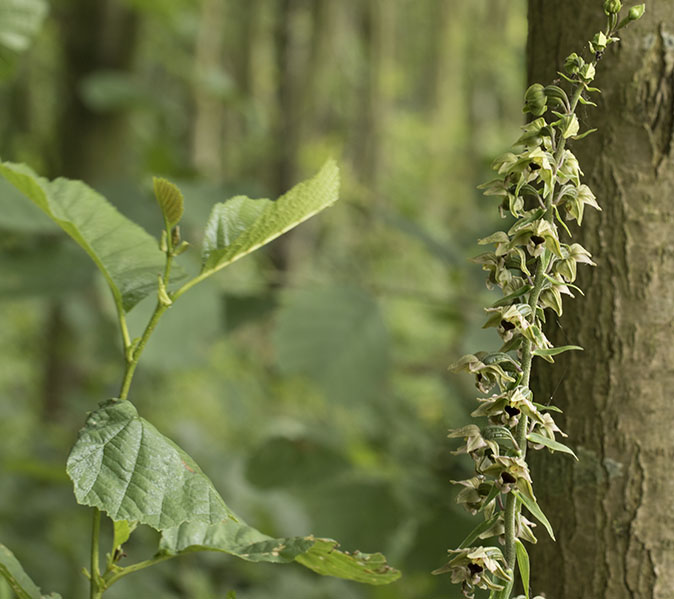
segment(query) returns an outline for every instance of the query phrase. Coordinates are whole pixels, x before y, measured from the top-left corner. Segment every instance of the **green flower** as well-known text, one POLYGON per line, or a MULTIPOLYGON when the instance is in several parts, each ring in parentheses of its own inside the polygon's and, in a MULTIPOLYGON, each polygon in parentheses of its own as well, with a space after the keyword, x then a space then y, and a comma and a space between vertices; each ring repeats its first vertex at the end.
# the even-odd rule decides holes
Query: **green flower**
POLYGON ((499 456, 495 458, 494 462, 489 468, 485 469, 485 474, 494 477, 496 481, 496 486, 500 489, 502 493, 509 493, 513 487, 522 488, 529 488, 532 482, 528 466, 525 460, 520 457, 499 456))
POLYGON ((480 428, 476 425, 468 425, 458 429, 453 429, 449 431, 448 438, 462 438, 466 440, 466 444, 452 453, 456 455, 466 453, 471 454, 486 448, 490 449, 495 456, 499 456, 499 449, 498 445, 495 441, 485 439, 482 435, 480 428))
MULTIPOLYGON (((486 512, 491 511, 484 503, 492 488, 493 483, 487 481, 483 474, 469 479, 459 481, 451 480, 452 484, 462 485, 464 488, 458 493, 456 502, 463 505, 473 516, 482 510, 486 512)), ((490 503, 494 502, 493 498, 490 503)))
POLYGON ((585 60, 576 53, 574 52, 568 56, 565 60, 564 65, 565 71, 571 75, 575 75, 579 73, 581 69, 586 65, 585 60))
POLYGON ((509 356, 505 354, 479 352, 474 355, 465 355, 457 362, 449 366, 449 370, 456 372, 467 372, 476 376, 476 386, 481 392, 486 393, 490 391, 494 386, 498 385, 501 389, 505 389, 509 384, 515 382, 515 378, 505 371, 521 371, 519 365, 509 356))
POLYGON ((433 574, 450 573, 451 581, 456 584, 461 583, 464 597, 472 599, 476 588, 494 591, 501 591, 505 587, 495 581, 498 579, 509 582, 512 578, 505 569, 505 560, 500 549, 493 547, 472 547, 463 549, 451 550, 447 553, 453 556, 447 564, 435 570, 433 574))

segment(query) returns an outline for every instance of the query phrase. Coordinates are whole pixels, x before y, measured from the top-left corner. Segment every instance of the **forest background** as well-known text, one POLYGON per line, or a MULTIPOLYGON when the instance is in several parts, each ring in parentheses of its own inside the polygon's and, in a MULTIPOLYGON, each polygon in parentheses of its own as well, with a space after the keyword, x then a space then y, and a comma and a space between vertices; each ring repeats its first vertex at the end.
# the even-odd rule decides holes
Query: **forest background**
MULTIPOLYGON (((255 527, 274 536, 314 534, 341 539, 343 550, 382 551, 405 576, 393 585, 374 588, 317 576, 298 567, 251 564, 216 555, 196 555, 129 577, 108 591, 110 599, 132 597, 211 599, 235 590, 239 599, 445 599, 456 595, 447 578, 429 576, 473 525, 455 503, 449 480, 469 477, 469 463, 452 456, 446 429, 467 424, 473 393, 469 379, 448 374, 447 365, 466 353, 496 345, 496 338, 481 331, 482 307, 490 303, 480 268, 467 260, 478 252, 474 241, 494 231, 498 215, 494 202, 474 188, 490 177, 489 164, 518 135, 525 78, 526 4, 523 0, 67 0, 54 2, 32 47, 6 68, 0 86, 0 156, 27 163, 44 176, 84 179, 153 234, 162 226, 151 190, 152 174, 178 182, 186 196, 185 238, 194 240, 213 202, 238 194, 273 198, 314 172, 329 156, 339 161, 342 177, 341 200, 331 209, 187 295, 175 313, 169 311, 148 346, 136 378, 133 400, 161 431, 184 447, 211 477, 229 505, 255 527)), ((40 585, 69 597, 84 596, 86 579, 78 572, 87 559, 90 511, 75 504, 63 466, 86 411, 116 393, 122 373, 113 304, 85 254, 4 183, 0 194, 0 536, 40 585)), ((152 553, 152 532, 138 532, 127 550, 135 557, 152 553)), ((151 300, 131 314, 131 324, 141 325, 151 300)), ((12 596, 0 581, 0 599, 12 596)))

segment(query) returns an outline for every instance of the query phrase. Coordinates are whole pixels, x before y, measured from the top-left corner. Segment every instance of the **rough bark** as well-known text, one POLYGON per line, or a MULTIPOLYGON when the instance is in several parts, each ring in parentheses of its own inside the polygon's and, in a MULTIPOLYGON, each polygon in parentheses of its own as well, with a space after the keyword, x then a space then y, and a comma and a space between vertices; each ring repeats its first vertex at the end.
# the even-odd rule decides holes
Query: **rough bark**
MULTIPOLYGON (((599 108, 579 111, 584 128, 599 127, 599 132, 572 146, 604 212, 587 215, 582 231, 573 236, 592 252, 598 267, 581 272, 578 284, 587 294, 568 303, 560 325, 549 322, 554 342, 581 344, 586 350, 563 355, 552 368, 537 366, 537 399, 545 404, 554 393, 553 401, 565 411, 564 427, 581 460, 576 464, 557 455, 538 457, 535 480, 538 495, 558 534, 557 545, 542 538, 533 553, 533 589, 555 599, 671 599, 674 595, 674 477, 670 476, 674 449, 674 403, 671 391, 674 386, 674 167, 671 142, 674 134, 674 3, 650 0, 645 18, 625 31, 620 48, 610 48, 598 68, 599 108)), ((550 81, 568 53, 578 50, 604 23, 600 2, 529 0, 529 81, 550 81)))

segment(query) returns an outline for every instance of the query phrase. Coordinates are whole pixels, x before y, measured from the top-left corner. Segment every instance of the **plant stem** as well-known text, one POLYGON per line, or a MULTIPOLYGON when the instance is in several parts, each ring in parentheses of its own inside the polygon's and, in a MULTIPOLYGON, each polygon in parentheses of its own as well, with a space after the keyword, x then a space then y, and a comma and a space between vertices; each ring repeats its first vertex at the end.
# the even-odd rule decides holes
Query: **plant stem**
POLYGON ((152 315, 140 339, 134 349, 127 357, 127 363, 122 383, 119 394, 119 399, 127 399, 130 387, 140 356, 146 345, 159 320, 169 306, 158 302, 152 315))
MULTIPOLYGON (((505 558, 507 565, 514 577, 516 558, 517 520, 521 507, 513 494, 509 493, 507 497, 504 522, 505 528, 505 558)), ((564 153, 567 138, 561 137, 555 151, 555 168, 550 191, 545 201, 545 219, 552 222, 554 217, 552 206, 557 175, 564 153)), ((535 318, 538 303, 545 280, 545 270, 543 261, 540 256, 538 259, 533 288, 530 292, 528 303, 535 318)), ((522 365, 523 373, 520 385, 529 389, 533 358, 531 341, 526 339, 523 343, 522 358, 522 365)), ((519 457, 526 459, 527 443, 528 417, 522 414, 516 430, 515 438, 519 447, 519 457)), ((569 116, 574 114, 581 96, 586 84, 580 82, 575 90, 568 111, 569 116)), ((504 599, 509 599, 511 590, 513 585, 509 583, 503 595, 504 599)))
MULTIPOLYGON (((159 299, 154 311, 141 337, 133 348, 130 341, 123 312, 119 312, 120 325, 125 345, 125 350, 126 366, 122 382, 119 393, 119 399, 127 399, 131 383, 140 357, 150 337, 163 313, 169 308, 171 304, 164 303, 159 299)), ((168 285, 170 279, 170 275, 174 254, 171 231, 165 218, 167 245, 165 266, 161 281, 165 289, 168 285)), ((173 294, 169 294, 169 297, 172 301, 177 295, 173 294)))
POLYGON ((98 508, 94 508, 93 517, 92 529, 90 575, 90 599, 99 599, 103 593, 103 589, 101 586, 101 582, 99 558, 99 548, 100 526, 101 515, 98 508))
POLYGON ((121 568, 118 567, 114 573, 112 571, 107 572, 103 580, 105 581, 105 587, 108 588, 120 579, 130 574, 162 562, 175 557, 171 555, 161 555, 121 568))

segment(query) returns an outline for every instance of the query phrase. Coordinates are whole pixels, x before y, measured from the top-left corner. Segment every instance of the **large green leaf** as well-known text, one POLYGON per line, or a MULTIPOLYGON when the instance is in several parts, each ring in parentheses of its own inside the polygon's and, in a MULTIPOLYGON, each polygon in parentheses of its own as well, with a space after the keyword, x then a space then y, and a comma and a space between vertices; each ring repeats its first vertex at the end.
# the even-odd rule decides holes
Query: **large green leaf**
POLYGON ((51 181, 38 176, 26 165, 5 162, 0 164, 0 173, 21 192, 29 198, 77 242, 90 256, 105 276, 117 301, 128 311, 145 296, 156 290, 158 274, 162 272, 165 255, 159 250, 157 241, 139 226, 122 215, 98 193, 83 183, 62 178, 51 181))
POLYGON ((212 525, 195 522, 186 523, 176 528, 163 531, 159 549, 160 554, 176 555, 203 550, 223 552, 249 561, 260 562, 287 563, 293 560, 320 574, 376 585, 387 584, 400 578, 400 572, 387 565, 386 560, 381 554, 364 554, 357 551, 351 554, 337 550, 337 541, 329 539, 318 539, 312 536, 284 538, 272 538, 241 522, 227 521, 212 525))
POLYGON ((283 304, 278 316, 274 339, 280 367, 286 374, 303 374, 318 383, 330 398, 352 403, 360 403, 375 396, 385 385, 389 370, 389 336, 377 303, 371 296, 359 289, 338 287, 288 292, 283 298, 283 304))
POLYGON ((0 0, 0 46, 14 52, 25 51, 30 45, 32 39, 42 25, 47 12, 47 3, 43 0, 0 0))
POLYGON ((338 543, 330 539, 318 539, 313 547, 307 552, 297 557, 295 561, 321 575, 332 576, 367 584, 376 585, 388 584, 400 578, 400 572, 388 565, 384 556, 379 553, 367 554, 356 551, 352 553, 342 552, 336 549, 338 543))
POLYGON ((61 599, 60 595, 54 593, 47 596, 43 596, 40 590, 26 573, 12 552, 5 546, 0 543, 0 574, 5 578, 16 595, 17 599, 61 599))
POLYGON ((290 562, 313 546, 315 541, 312 537, 272 538, 245 524, 239 518, 239 521, 229 520, 211 526, 200 522, 189 522, 162 532, 158 553, 174 555, 206 550, 223 552, 248 561, 282 563, 290 562))
POLYGON ((139 416, 133 404, 126 400, 107 400, 90 414, 68 458, 67 472, 74 484, 75 495, 80 504, 96 507, 106 512, 113 521, 122 520, 137 521, 159 530, 175 527, 187 521, 196 521, 212 524, 236 517, 224 502, 210 481, 188 454, 167 438, 148 422, 139 416))
POLYGON ((251 199, 244 196, 238 196, 214 206, 206 227, 202 250, 202 273, 209 273, 220 269, 274 239, 335 202, 338 197, 339 178, 338 169, 334 161, 328 161, 314 177, 297 185, 275 201, 264 199, 251 199))
POLYGON ((0 230, 14 233, 45 234, 60 234, 59 227, 32 202, 27 202, 22 194, 6 180, 0 177, 0 230))

